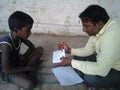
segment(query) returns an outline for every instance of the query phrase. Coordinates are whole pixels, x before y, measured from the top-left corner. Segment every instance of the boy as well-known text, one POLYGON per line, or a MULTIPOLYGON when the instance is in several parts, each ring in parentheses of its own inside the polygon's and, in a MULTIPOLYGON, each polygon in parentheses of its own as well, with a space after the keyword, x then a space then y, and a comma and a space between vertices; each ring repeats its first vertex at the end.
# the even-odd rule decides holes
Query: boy
POLYGON ((1 54, 0 63, 0 76, 2 80, 13 83, 26 90, 31 90, 36 87, 37 83, 35 76, 33 78, 33 73, 35 75, 35 71, 37 68, 39 61, 40 58, 43 54, 43 48, 41 47, 35 48, 35 47, 28 39, 31 33, 31 29, 34 22, 32 18, 32 17, 25 13, 21 11, 16 11, 9 17, 8 21, 9 27, 11 31, 10 33, 0 37, 0 56, 1 54), (22 55, 19 53, 20 49, 21 43, 24 43, 28 48, 26 52, 22 55))

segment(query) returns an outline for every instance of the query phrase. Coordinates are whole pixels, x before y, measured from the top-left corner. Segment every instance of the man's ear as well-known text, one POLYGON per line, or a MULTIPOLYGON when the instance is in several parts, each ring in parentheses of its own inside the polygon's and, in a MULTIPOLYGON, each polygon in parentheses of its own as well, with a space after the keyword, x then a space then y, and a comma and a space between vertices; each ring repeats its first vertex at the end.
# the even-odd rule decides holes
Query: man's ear
POLYGON ((103 22, 101 21, 99 21, 98 24, 103 25, 103 22))
POLYGON ((102 21, 98 21, 100 22, 96 23, 96 28, 97 26, 100 30, 104 25, 102 21))

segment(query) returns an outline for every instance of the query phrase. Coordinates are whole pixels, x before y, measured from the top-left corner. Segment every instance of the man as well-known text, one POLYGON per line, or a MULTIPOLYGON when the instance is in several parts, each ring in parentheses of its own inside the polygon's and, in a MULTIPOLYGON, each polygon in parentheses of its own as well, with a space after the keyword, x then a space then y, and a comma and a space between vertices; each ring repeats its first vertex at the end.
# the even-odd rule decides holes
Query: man
POLYGON ((62 62, 55 65, 60 66, 67 66, 71 65, 78 73, 84 80, 88 85, 95 87, 114 87, 119 86, 120 82, 120 24, 112 20, 111 20, 109 16, 104 8, 98 5, 91 5, 87 7, 79 16, 82 22, 83 28, 83 32, 85 32, 90 36, 86 45, 82 48, 71 48, 64 42, 58 44, 58 49, 62 49, 64 48, 66 53, 70 54, 74 56, 73 59, 66 57, 61 58, 62 62))

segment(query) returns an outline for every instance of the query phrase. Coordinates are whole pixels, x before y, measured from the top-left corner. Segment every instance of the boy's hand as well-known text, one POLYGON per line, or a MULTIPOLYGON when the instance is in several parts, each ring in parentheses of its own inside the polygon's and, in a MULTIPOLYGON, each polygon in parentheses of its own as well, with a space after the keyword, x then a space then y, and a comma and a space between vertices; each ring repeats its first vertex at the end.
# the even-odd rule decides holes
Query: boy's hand
POLYGON ((30 71, 34 71, 38 70, 38 66, 30 66, 30 71))

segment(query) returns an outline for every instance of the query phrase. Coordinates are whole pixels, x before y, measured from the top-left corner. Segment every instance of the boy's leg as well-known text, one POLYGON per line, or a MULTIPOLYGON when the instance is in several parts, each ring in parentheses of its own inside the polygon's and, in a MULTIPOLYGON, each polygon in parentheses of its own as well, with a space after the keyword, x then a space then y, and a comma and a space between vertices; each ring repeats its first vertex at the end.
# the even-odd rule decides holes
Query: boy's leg
MULTIPOLYGON (((21 88, 25 89, 26 90, 31 90, 37 86, 36 82, 35 81, 35 77, 33 81, 32 78, 33 77, 28 77, 30 76, 23 73, 18 73, 10 76, 12 76, 12 77, 10 81, 11 82, 17 85, 21 88)), ((37 81, 37 80, 36 79, 36 81, 37 81)))
POLYGON ((40 58, 43 54, 44 53, 44 49, 42 47, 39 47, 35 48, 35 49, 30 55, 28 58, 29 61, 28 61, 27 65, 34 65, 35 63, 35 65, 40 63, 41 62, 40 58))

